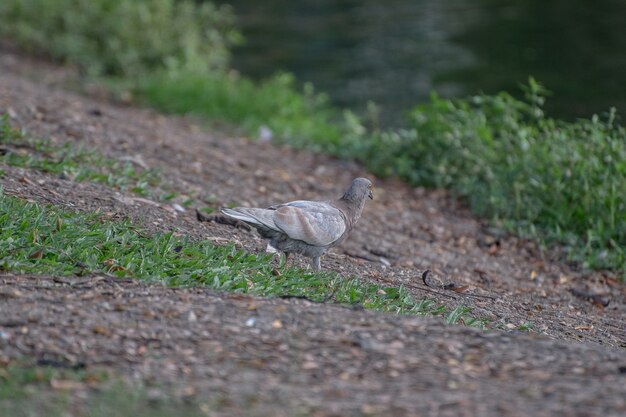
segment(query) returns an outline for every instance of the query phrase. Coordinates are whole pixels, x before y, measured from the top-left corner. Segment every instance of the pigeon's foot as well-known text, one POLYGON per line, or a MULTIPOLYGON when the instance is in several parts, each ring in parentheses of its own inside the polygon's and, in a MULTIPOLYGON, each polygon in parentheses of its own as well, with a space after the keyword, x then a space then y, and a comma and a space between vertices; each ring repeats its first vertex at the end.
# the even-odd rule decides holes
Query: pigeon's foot
POLYGON ((321 263, 319 255, 318 257, 316 257, 312 258, 311 262, 311 266, 313 270, 313 271, 318 272, 321 270, 321 263))

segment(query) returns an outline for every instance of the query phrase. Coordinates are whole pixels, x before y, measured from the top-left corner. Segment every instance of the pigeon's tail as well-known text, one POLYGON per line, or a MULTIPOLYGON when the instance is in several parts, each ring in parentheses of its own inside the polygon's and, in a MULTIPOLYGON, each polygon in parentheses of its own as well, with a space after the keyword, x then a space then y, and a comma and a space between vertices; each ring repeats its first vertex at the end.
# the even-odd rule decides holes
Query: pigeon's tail
POLYGON ((220 211, 226 215, 244 222, 258 228, 262 229, 279 230, 272 218, 273 210, 269 210, 256 208, 241 208, 229 209, 225 208, 220 211))

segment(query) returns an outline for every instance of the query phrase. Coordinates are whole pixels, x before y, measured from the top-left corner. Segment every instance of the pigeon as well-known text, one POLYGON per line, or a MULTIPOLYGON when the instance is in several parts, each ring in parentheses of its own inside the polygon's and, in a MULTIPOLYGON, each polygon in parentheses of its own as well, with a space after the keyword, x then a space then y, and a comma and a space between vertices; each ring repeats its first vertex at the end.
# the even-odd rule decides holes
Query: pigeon
POLYGON ((313 201, 299 200, 272 206, 268 208, 249 208, 239 207, 230 209, 226 208, 220 211, 225 215, 244 222, 256 228, 262 237, 269 240, 269 246, 285 254, 285 263, 292 252, 311 258, 311 266, 314 271, 321 271, 320 257, 329 249, 339 244, 346 238, 361 216, 366 197, 373 198, 371 181, 365 178, 355 178, 341 198, 331 201, 313 201))

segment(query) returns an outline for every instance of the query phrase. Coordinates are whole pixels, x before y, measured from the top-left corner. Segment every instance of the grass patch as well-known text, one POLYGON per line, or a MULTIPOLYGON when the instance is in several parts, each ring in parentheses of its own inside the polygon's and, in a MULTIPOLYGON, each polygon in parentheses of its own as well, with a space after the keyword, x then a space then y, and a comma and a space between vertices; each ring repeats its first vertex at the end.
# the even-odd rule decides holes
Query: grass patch
POLYGON ((11 127, 7 115, 0 117, 0 162, 8 165, 37 170, 53 174, 76 181, 88 181, 100 183, 124 191, 131 191, 144 197, 153 194, 152 188, 160 183, 157 170, 136 168, 131 162, 123 162, 103 157, 95 151, 73 143, 58 144, 48 139, 35 139, 27 135, 23 130, 11 127))
POLYGON ((269 129, 275 141, 284 142, 296 147, 339 153, 342 148, 342 135, 351 128, 349 122, 351 113, 344 117, 330 105, 326 95, 316 93, 312 85, 308 84, 300 91, 293 76, 285 73, 277 75, 260 84, 255 83, 234 73, 207 73, 159 71, 147 75, 136 85, 135 92, 143 103, 171 113, 194 114, 211 120, 235 124, 254 137, 258 135, 260 128, 269 129))
POLYGON ((171 398, 152 398, 144 387, 129 386, 105 371, 77 370, 45 366, 12 363, 5 367, 0 367, 0 408, 4 416, 19 417, 34 417, 38 416, 55 417, 167 417, 175 415, 187 417, 206 416, 208 413, 195 404, 171 398))
POLYGON ((332 273, 314 273, 294 268, 283 268, 278 276, 268 254, 256 255, 230 246, 218 246, 208 242, 194 242, 171 233, 149 235, 127 221, 108 221, 94 214, 74 213, 56 208, 29 203, 0 193, 0 270, 22 273, 64 275, 78 275, 101 273, 161 282, 171 286, 189 286, 202 285, 219 290, 263 296, 302 296, 315 300, 328 300, 343 304, 358 304, 369 309, 406 314, 443 315, 447 310, 428 299, 417 302, 404 287, 386 287, 363 283, 354 278, 346 279, 332 273))

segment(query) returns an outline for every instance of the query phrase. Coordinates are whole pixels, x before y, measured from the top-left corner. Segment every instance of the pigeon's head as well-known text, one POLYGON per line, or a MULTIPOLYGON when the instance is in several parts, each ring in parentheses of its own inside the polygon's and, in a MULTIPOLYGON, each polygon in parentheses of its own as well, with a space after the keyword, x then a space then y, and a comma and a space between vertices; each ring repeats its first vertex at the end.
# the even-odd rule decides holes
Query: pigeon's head
POLYGON ((372 187, 372 182, 365 178, 357 178, 352 181, 350 188, 346 192, 343 197, 344 199, 354 201, 363 201, 367 197, 373 200, 372 187))

